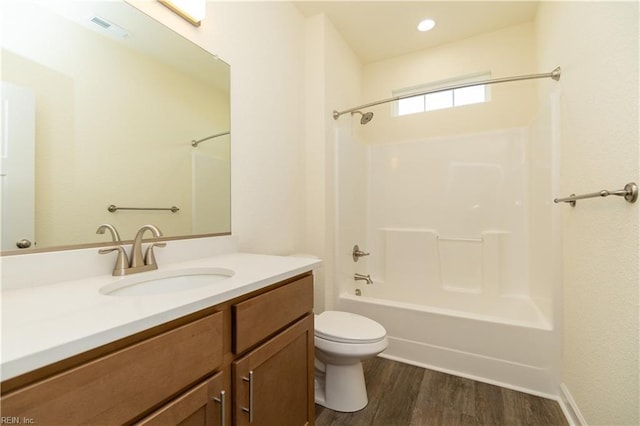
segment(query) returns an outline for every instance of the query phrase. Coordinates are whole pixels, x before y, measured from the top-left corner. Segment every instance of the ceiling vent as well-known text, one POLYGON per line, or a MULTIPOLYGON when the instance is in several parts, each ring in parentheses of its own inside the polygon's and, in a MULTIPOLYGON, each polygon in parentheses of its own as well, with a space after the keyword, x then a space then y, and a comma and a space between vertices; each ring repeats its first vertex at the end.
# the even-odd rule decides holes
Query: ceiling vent
POLYGON ((125 29, 114 24, 105 19, 98 16, 94 16, 90 18, 90 22, 100 27, 103 31, 120 38, 125 38, 128 36, 128 32, 125 29))

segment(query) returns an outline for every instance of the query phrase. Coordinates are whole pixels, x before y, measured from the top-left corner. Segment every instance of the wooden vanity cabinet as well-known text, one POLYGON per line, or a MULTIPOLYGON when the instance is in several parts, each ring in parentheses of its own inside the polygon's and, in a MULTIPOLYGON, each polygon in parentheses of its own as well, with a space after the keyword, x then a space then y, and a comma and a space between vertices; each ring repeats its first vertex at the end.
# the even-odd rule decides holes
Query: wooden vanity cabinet
POLYGON ((234 416, 236 425, 262 425, 297 426, 314 424, 313 370, 309 371, 314 364, 313 315, 308 315, 295 324, 233 363, 234 391, 235 401, 234 416))
POLYGON ((18 417, 22 419, 31 419, 35 423, 45 425, 103 424, 123 424, 129 422, 162 402, 171 398, 221 367, 223 362, 222 337, 222 312, 218 312, 116 351, 81 364, 2 396, 1 408, 4 417, 18 417))
POLYGON ((228 385, 225 385, 225 371, 221 371, 193 388, 155 412, 135 424, 139 426, 158 426, 169 425, 192 426, 200 425, 215 426, 230 425, 231 413, 230 414, 231 398, 228 385))
POLYGON ((312 300, 312 274, 308 273, 218 305, 3 382, 0 403, 3 418, 14 418, 43 425, 101 424, 171 425, 231 425, 298 426, 314 424, 314 356, 312 300))
POLYGON ((312 311, 313 305, 313 279, 309 274, 286 285, 231 306, 234 327, 233 342, 234 353, 239 357, 232 364, 234 399, 234 425, 259 425, 300 426, 314 423, 314 327, 312 311))

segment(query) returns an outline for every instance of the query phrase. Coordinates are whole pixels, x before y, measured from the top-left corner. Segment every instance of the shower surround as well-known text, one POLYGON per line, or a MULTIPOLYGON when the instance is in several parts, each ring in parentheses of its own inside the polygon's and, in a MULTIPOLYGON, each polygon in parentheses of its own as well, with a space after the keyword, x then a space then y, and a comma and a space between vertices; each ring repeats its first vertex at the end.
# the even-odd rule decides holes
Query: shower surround
POLYGON ((552 397, 557 394, 560 348, 558 300, 560 296, 554 257, 560 248, 553 231, 556 221, 552 204, 555 127, 557 115, 552 102, 528 128, 503 129, 489 132, 366 145, 358 141, 357 120, 341 122, 336 133, 337 171, 337 204, 337 308, 367 316, 383 324, 388 332, 390 346, 382 356, 552 397), (371 255, 354 263, 348 251, 357 243, 371 255), (353 280, 354 272, 371 274, 374 284, 368 286, 353 280))

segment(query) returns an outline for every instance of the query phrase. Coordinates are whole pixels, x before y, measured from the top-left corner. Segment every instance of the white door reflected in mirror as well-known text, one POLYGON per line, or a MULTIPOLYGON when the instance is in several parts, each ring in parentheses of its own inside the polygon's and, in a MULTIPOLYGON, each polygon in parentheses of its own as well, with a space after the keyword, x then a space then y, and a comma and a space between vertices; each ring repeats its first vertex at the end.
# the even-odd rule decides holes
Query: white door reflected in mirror
POLYGON ((0 168, 2 198, 1 222, 2 250, 14 250, 18 248, 28 248, 34 245, 35 240, 34 209, 35 119, 35 96, 30 89, 2 81, 1 89, 2 109, 1 114, 2 132, 0 146, 1 163, 0 168))

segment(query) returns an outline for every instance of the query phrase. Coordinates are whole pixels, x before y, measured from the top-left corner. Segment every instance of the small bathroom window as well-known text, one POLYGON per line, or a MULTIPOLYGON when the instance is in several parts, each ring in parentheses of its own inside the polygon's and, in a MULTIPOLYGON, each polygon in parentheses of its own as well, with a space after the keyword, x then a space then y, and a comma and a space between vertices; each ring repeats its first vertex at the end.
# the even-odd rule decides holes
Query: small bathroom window
MULTIPOLYGON (((402 99, 394 103, 394 116, 400 116, 454 107, 479 103, 488 102, 490 98, 489 87, 485 85, 473 86, 449 90, 423 95, 414 96, 402 99)), ((451 86, 479 81, 487 80, 491 78, 491 73, 483 73, 463 77, 428 83, 424 85, 397 90, 393 92, 393 96, 400 96, 408 94, 428 91, 451 86)))

